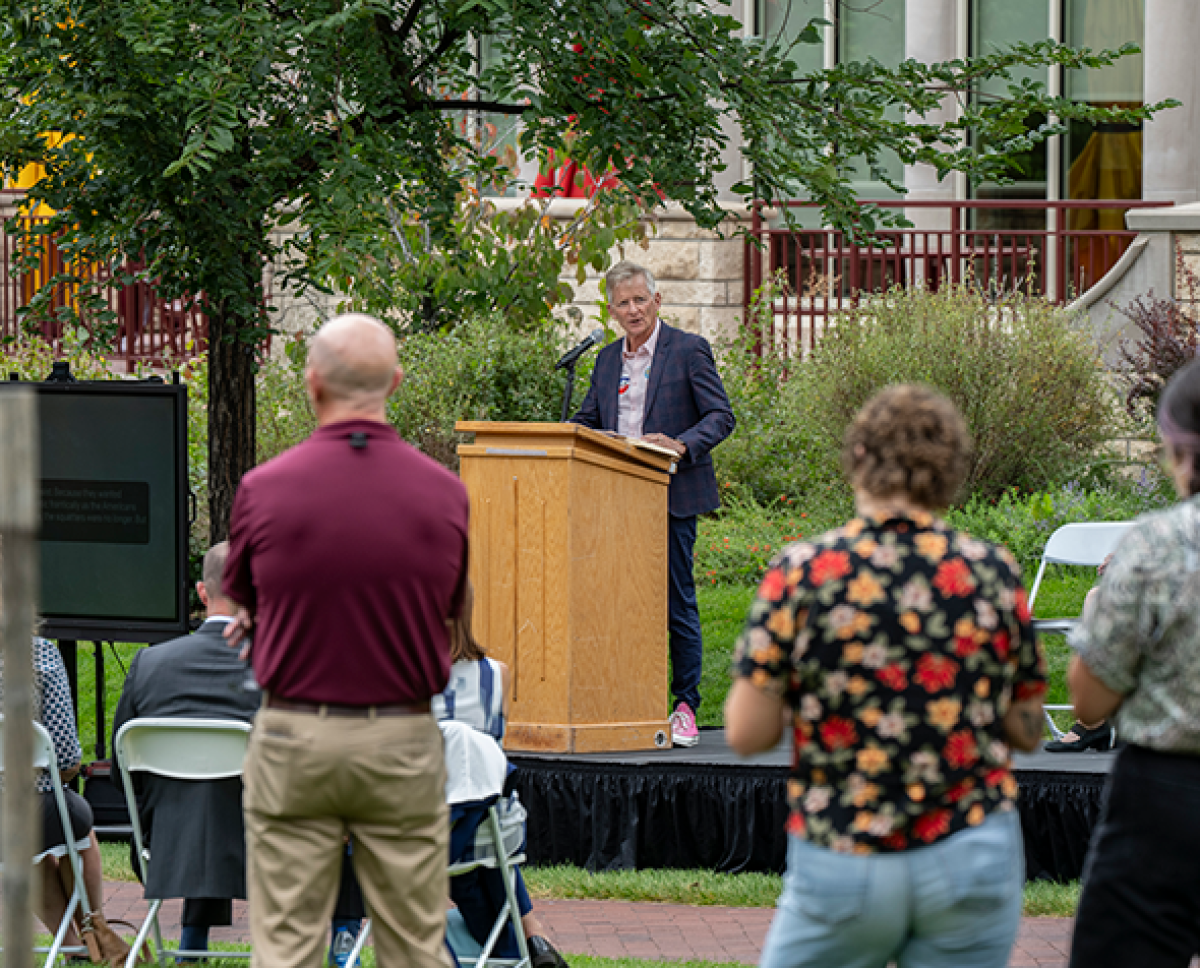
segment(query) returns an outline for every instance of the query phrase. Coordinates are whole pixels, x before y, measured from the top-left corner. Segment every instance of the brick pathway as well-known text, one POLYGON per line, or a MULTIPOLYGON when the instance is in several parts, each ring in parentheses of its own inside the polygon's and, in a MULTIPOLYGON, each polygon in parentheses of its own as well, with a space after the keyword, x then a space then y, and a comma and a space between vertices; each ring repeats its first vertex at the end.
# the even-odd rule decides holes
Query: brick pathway
MULTIPOLYGON (((660 960, 705 960, 755 964, 774 911, 769 909, 712 907, 588 900, 538 900, 535 908, 555 943, 564 953, 660 960)), ((1024 918, 1009 968, 1065 968, 1069 949, 1071 920, 1054 918, 1024 918)), ((139 884, 108 883, 104 910, 109 918, 139 922, 146 909, 139 884)), ((235 903, 235 925, 213 931, 213 939, 243 943, 248 940, 245 903, 235 903)), ((160 922, 166 939, 178 939, 181 901, 166 902, 160 922)))

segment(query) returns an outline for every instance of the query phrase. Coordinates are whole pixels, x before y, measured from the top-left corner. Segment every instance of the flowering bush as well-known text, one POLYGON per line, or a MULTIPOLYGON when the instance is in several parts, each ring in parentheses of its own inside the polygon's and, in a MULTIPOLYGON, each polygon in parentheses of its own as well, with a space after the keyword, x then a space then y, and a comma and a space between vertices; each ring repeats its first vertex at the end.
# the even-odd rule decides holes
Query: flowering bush
POLYGON ((695 549, 695 577, 698 585, 739 584, 756 584, 770 562, 788 543, 818 535, 844 522, 854 512, 842 493, 821 503, 815 500, 800 502, 784 494, 778 495, 770 504, 761 504, 751 495, 745 495, 728 483, 722 487, 723 508, 718 514, 700 518, 695 549))

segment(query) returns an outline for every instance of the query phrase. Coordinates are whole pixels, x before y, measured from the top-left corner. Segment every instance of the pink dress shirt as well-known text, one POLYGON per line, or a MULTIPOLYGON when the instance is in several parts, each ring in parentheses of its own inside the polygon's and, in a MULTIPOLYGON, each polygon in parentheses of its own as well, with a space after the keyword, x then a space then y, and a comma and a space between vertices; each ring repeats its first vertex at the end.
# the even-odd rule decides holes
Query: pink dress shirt
POLYGON ((628 351, 628 337, 622 345, 622 371, 618 389, 618 433, 629 438, 639 438, 643 436, 643 427, 645 404, 650 371, 659 335, 659 325, 657 321, 651 335, 641 347, 632 353, 628 351))

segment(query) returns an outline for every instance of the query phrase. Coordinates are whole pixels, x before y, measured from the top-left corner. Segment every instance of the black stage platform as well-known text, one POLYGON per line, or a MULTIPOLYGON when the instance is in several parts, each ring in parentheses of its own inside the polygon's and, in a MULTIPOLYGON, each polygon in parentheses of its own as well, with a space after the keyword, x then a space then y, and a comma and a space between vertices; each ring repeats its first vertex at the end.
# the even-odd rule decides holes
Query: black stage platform
MULTIPOLYGON (((647 868, 705 868, 726 871, 783 871, 785 856, 785 783, 790 754, 788 741, 769 753, 744 760, 728 749, 722 730, 703 730, 697 748, 645 752, 566 755, 510 753, 510 761, 518 768, 512 779, 529 813, 528 857, 535 864, 569 863, 595 870, 647 868)), ((1105 775, 1111 769, 1114 753, 1047 754, 1016 755, 1013 770, 1021 787, 1021 811, 1028 877, 1062 880, 1080 877, 1090 832, 1098 817, 1105 775)))

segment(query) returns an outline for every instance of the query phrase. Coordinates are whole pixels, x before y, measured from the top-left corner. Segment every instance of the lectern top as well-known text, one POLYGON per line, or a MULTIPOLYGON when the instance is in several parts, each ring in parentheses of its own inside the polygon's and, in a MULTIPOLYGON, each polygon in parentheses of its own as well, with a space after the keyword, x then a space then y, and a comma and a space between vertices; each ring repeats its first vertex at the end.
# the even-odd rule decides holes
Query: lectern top
POLYGON ((475 448, 483 447, 510 450, 516 452, 525 449, 567 448, 576 453, 590 453, 621 458, 664 473, 671 473, 677 458, 656 447, 651 448, 628 439, 595 430, 573 423, 460 421, 455 428, 458 432, 475 434, 475 448))

